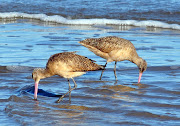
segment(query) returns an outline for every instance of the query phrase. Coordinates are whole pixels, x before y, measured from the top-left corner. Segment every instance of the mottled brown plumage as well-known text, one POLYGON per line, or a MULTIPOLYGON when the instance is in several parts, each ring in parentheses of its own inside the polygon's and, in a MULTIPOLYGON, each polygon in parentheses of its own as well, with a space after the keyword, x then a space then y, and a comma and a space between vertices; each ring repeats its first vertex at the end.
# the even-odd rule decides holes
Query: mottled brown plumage
POLYGON ((69 91, 58 100, 59 103, 65 95, 69 93, 70 94, 72 90, 73 90, 77 87, 77 86, 73 78, 74 77, 80 76, 84 74, 88 71, 90 71, 101 70, 105 68, 95 63, 91 60, 86 57, 75 54, 75 52, 62 52, 64 53, 60 53, 52 55, 49 59, 46 65, 46 67, 45 69, 41 68, 37 68, 33 70, 32 76, 35 82, 35 89, 34 98, 37 99, 38 84, 40 80, 41 79, 49 77, 54 75, 58 75, 68 79, 69 87, 69 91), (73 80, 74 84, 74 88, 72 89, 71 88, 69 81, 69 77, 70 78, 73 80))
POLYGON ((101 51, 102 52, 109 53, 114 50, 119 49, 121 49, 125 47, 130 48, 132 48, 133 51, 135 48, 133 44, 128 40, 114 36, 107 36, 109 37, 96 38, 92 38, 86 39, 82 41, 78 42, 81 44, 85 44, 84 46, 88 45, 97 49, 101 51))
MULTIPOLYGON (((65 53, 60 53, 52 55, 49 59, 46 66, 46 70, 47 68, 48 70, 52 69, 52 66, 56 66, 55 67, 59 66, 63 64, 65 64, 65 66, 62 67, 65 67, 66 66, 66 70, 64 71, 73 72, 77 72, 92 71, 100 69, 102 69, 102 66, 99 65, 95 63, 94 62, 93 60, 89 59, 86 57, 75 54, 75 52, 63 52, 65 53)), ((58 68, 58 70, 53 70, 53 74, 59 74, 57 73, 61 70, 60 69, 64 70, 64 68, 58 68)))
MULTIPOLYGON (((108 62, 116 61, 115 62, 114 72, 115 76, 116 80, 117 80, 116 71, 116 65, 117 61, 129 60, 130 61, 138 66, 140 73, 142 73, 146 70, 147 66, 147 62, 140 57, 139 57, 133 44, 128 40, 114 36, 107 36, 109 37, 95 38, 89 38, 79 42, 82 45, 86 47, 91 51, 95 53, 96 55, 101 57, 107 60, 106 64, 104 65, 106 66, 108 62)), ((102 78, 102 75, 104 71, 103 69, 100 79, 102 78)), ((139 81, 137 82, 140 82, 140 78, 139 76, 139 81)))

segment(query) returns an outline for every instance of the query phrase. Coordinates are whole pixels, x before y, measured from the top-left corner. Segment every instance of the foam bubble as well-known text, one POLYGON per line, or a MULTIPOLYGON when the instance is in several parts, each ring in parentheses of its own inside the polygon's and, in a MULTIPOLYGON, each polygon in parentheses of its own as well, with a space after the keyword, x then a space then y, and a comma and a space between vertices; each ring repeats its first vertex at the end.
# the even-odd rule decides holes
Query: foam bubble
POLYGON ((169 24, 164 22, 151 20, 142 21, 132 20, 126 20, 108 19, 74 19, 68 19, 58 15, 50 16, 49 16, 45 14, 31 14, 15 12, 9 12, 5 13, 0 13, 0 18, 4 19, 9 18, 25 18, 38 19, 47 22, 54 22, 63 24, 76 25, 122 25, 129 26, 129 25, 141 27, 155 27, 162 28, 173 29, 180 30, 180 25, 176 24, 169 24))

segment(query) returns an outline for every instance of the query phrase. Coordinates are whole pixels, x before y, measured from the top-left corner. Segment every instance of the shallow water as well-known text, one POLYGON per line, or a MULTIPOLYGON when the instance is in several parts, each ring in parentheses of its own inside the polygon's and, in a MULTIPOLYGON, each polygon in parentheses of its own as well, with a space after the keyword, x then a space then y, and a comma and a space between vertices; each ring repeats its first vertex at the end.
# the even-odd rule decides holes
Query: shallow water
MULTIPOLYGON (((153 126, 155 125, 162 126, 166 125, 171 126, 180 126, 180 120, 180 60, 179 56, 180 52, 180 25, 179 0, 169 0, 168 2, 163 0, 143 0, 139 1, 133 0, 120 1, 108 0, 105 3, 104 0, 92 1, 77 0, 77 1, 68 0, 64 1, 54 0, 38 0, 34 1, 30 0, 27 1, 21 0, 16 1, 12 0, 1 0, 0 9, 0 111, 0 118, 1 126, 7 126, 11 125, 16 126, 31 126, 50 125, 48 126, 71 125, 85 126, 94 125, 116 125, 127 126, 132 125, 153 126), (74 79, 79 87, 71 92, 71 103, 69 103, 69 98, 67 95, 60 104, 55 102, 60 96, 68 91, 68 83, 66 79, 56 76, 44 79, 40 81, 38 99, 37 101, 33 100, 33 90, 34 82, 31 77, 33 69, 39 67, 45 67, 47 61, 50 56, 56 53, 67 51, 78 51, 77 54, 83 55, 96 61, 97 64, 104 65, 106 61, 79 44, 78 42, 87 38, 96 38, 106 36, 116 36, 130 40, 135 46, 139 55, 147 61, 148 65, 147 71, 144 72, 140 84, 137 84, 138 78, 138 67, 129 61, 117 62, 117 74, 118 80, 116 83, 113 71, 114 63, 108 63, 101 82, 99 79, 101 71, 96 71, 88 72, 84 75, 74 79)), ((71 86, 74 86, 71 79, 71 86)))
MULTIPOLYGON (((1 78, 0 95, 0 112, 1 110, 0 120, 3 125, 35 125, 62 125, 148 125, 180 125, 180 119, 179 93, 180 75, 179 56, 180 50, 179 42, 180 36, 180 32, 171 30, 159 29, 153 29, 149 30, 136 27, 129 27, 124 30, 124 27, 106 26, 82 26, 60 25, 49 25, 36 22, 30 22, 22 20, 16 23, 0 24, 1 39, 0 46, 0 74, 1 78), (138 54, 146 60, 148 64, 148 68, 142 77, 141 84, 137 84, 138 74, 138 70, 136 66, 128 61, 118 62, 117 67, 117 72, 118 80, 116 84, 113 72, 114 63, 109 63, 101 81, 99 79, 101 71, 96 71, 88 72, 83 76, 75 78, 78 88, 72 91, 71 103, 69 103, 69 99, 67 95, 60 104, 54 102, 59 98, 57 97, 49 97, 38 94, 38 101, 33 101, 33 93, 26 90, 31 89, 34 83, 31 77, 32 70, 37 67, 44 67, 49 57, 53 54, 65 51, 78 51, 77 53, 88 57, 96 61, 97 64, 105 65, 105 60, 95 55, 77 42, 86 38, 107 36, 111 35, 121 37, 129 40, 134 44, 137 49, 138 54)), ((41 90, 58 95, 64 94, 68 89, 68 84, 66 79, 54 75, 53 77, 41 80, 39 87, 41 90)), ((74 86, 72 80, 70 85, 74 86)))

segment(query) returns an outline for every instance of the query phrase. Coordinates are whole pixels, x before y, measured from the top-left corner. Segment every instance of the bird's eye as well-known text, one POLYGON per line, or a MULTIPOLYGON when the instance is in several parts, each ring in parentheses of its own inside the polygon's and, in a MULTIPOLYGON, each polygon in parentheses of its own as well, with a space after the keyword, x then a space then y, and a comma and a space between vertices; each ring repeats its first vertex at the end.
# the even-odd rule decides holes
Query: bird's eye
POLYGON ((142 72, 144 72, 144 68, 142 68, 142 72))

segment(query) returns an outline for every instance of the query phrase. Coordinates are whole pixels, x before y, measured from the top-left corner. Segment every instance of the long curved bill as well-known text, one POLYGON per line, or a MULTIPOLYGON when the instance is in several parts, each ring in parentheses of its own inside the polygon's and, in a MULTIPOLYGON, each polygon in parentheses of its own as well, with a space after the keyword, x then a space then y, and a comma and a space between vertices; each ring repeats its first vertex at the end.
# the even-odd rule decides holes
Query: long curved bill
POLYGON ((34 95, 34 99, 37 100, 38 87, 38 83, 36 81, 35 84, 34 95))
POLYGON ((142 72, 139 72, 138 84, 139 83, 140 83, 141 78, 142 74, 142 72))

